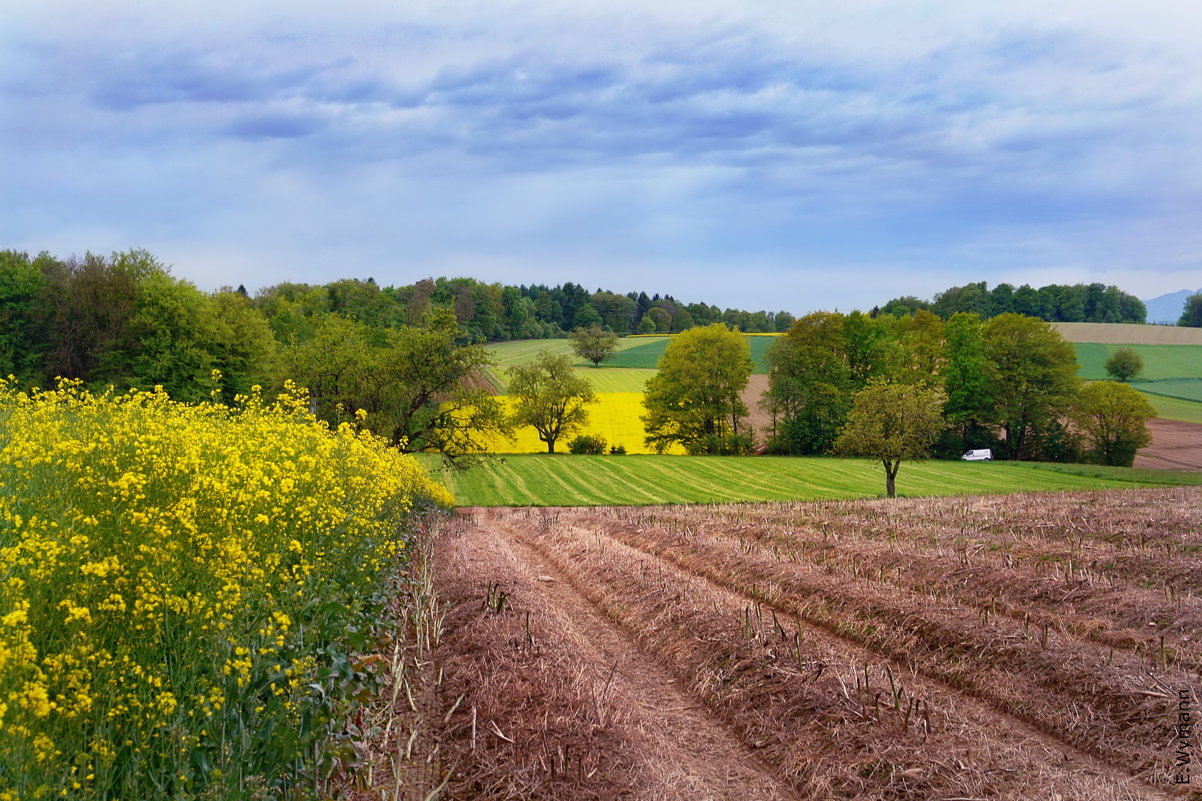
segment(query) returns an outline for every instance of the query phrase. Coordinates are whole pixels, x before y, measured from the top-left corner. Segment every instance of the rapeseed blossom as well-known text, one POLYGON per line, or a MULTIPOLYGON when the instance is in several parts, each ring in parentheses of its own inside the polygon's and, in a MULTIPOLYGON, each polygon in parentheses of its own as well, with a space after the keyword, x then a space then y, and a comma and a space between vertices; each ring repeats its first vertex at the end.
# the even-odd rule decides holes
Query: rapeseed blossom
POLYGON ((255 393, 232 406, 179 404, 160 392, 94 395, 69 382, 54 390, 20 393, 0 381, 0 799, 243 796, 246 787, 295 792, 323 770, 323 745, 358 688, 347 666, 353 650, 370 648, 384 599, 383 580, 403 549, 415 504, 449 505, 452 499, 415 462, 347 424, 331 431, 308 414, 306 398, 294 389, 268 405, 255 393))

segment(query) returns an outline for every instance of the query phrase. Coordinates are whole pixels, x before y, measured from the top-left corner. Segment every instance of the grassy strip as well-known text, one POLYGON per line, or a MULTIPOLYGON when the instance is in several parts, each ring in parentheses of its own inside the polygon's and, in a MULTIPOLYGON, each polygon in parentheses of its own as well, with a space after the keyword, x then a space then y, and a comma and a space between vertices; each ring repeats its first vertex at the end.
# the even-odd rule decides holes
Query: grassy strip
POLYGON ((1109 378, 1104 366, 1107 359, 1117 350, 1127 348, 1139 355, 1143 362, 1143 368, 1137 378, 1144 381, 1184 378, 1202 378, 1202 346, 1192 345, 1149 345, 1133 344, 1129 345, 1090 343, 1074 343, 1081 376, 1091 380, 1101 380, 1109 378))
MULTIPOLYGON (((611 367, 655 369, 659 359, 667 348, 670 337, 644 337, 622 340, 623 343, 632 342, 611 357, 606 363, 611 367)), ((768 373, 767 351, 776 340, 776 336, 766 336, 748 335, 747 339, 751 349, 751 355, 755 366, 753 373, 768 373)))
MULTIPOLYGON (((578 506, 842 499, 880 497, 885 486, 880 465, 868 459, 760 457, 557 456, 514 455, 463 473, 445 473, 443 477, 463 506, 578 506)), ((1063 490, 1195 485, 1202 484, 1202 473, 1036 463, 967 463, 946 460, 904 464, 898 477, 899 492, 908 497, 1063 490)))

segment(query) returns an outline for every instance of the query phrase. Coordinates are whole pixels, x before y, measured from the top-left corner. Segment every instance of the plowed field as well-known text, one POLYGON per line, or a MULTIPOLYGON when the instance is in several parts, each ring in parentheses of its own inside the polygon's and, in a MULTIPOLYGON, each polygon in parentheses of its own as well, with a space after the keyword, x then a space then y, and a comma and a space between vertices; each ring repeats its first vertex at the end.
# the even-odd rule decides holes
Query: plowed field
POLYGON ((697 507, 470 510, 443 534, 435 549, 435 582, 447 609, 443 642, 434 653, 445 708, 438 750, 450 774, 442 799, 1036 799, 1202 798, 1195 726, 1182 738, 1175 726, 1184 708, 1198 721, 1202 634, 1202 490, 1188 488, 1047 495, 697 507), (1177 784, 1182 754, 1192 759, 1192 784, 1177 784))

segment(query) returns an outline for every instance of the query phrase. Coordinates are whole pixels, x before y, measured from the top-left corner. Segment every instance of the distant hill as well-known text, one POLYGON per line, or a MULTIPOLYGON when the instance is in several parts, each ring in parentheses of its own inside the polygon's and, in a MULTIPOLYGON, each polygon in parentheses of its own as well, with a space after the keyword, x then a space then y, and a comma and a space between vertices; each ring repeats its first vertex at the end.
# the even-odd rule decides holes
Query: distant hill
POLYGON ((1167 294, 1148 300, 1144 301, 1147 311, 1147 324, 1176 324, 1181 317, 1186 299, 1190 296, 1202 291, 1202 290, 1184 290, 1167 294))

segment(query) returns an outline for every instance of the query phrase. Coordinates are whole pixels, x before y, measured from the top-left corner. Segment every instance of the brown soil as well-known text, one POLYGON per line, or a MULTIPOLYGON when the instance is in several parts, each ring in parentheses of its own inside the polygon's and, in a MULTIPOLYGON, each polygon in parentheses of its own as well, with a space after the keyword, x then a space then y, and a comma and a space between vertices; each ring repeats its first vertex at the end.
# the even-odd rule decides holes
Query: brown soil
POLYGON ((516 538, 500 536, 490 527, 468 524, 445 536, 439 546, 440 589, 450 608, 441 660, 447 697, 457 693, 464 699, 449 718, 451 747, 444 759, 459 763, 443 798, 666 799, 796 799, 786 785, 761 768, 752 752, 676 685, 672 676, 644 654, 575 590, 563 574, 516 538))
POLYGON ((1149 420, 1148 427, 1152 435, 1152 444, 1138 452, 1133 467, 1183 470, 1202 470, 1202 424, 1157 419, 1149 420))
POLYGON ((772 432, 772 416, 762 405, 763 397, 769 386, 768 376, 764 374, 751 374, 747 387, 742 394, 742 398, 749 411, 749 420, 756 433, 757 441, 762 442, 766 441, 772 432))
POLYGON ((639 509, 477 510, 437 543, 438 590, 449 604, 444 643, 437 652, 447 727, 441 738, 443 764, 456 764, 444 798, 732 798, 1017 798, 1122 799, 1167 797, 1172 749, 1166 745, 1178 689, 1185 688, 1197 709, 1199 645, 1202 493, 1192 489, 997 498, 639 509))

